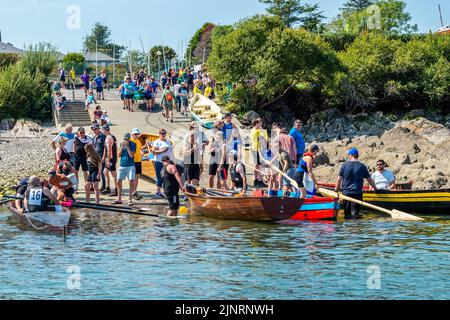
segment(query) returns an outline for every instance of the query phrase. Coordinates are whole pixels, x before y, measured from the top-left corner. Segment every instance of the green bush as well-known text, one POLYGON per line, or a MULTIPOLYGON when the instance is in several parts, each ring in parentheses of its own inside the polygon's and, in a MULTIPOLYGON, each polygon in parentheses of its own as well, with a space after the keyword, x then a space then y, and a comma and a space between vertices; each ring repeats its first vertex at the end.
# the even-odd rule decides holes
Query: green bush
POLYGON ((74 52, 70 53, 68 53, 64 56, 63 61, 63 62, 70 63, 84 63, 85 61, 84 55, 80 53, 74 52))
POLYGON ((51 113, 50 102, 51 95, 49 90, 49 86, 44 75, 40 73, 33 74, 28 70, 24 68, 21 64, 15 64, 7 67, 0 72, 0 102, 0 119, 11 117, 16 119, 25 117, 29 118, 42 119, 48 118, 51 113))
POLYGON ((18 62, 20 58, 18 54, 12 53, 0 53, 0 68, 3 68, 8 66, 12 64, 14 64, 18 62))
POLYGON ((57 52, 55 47, 50 44, 46 43, 40 43, 36 45, 30 45, 20 61, 25 70, 28 70, 32 74, 42 73, 45 77, 49 77, 56 69, 57 65, 57 52))

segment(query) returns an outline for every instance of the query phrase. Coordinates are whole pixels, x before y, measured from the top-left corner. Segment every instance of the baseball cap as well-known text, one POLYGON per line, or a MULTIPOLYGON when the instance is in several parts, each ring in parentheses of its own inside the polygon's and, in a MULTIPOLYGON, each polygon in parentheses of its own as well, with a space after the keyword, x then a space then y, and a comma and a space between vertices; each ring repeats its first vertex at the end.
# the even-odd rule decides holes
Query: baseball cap
POLYGON ((133 134, 137 134, 140 135, 141 133, 139 129, 137 128, 133 128, 131 132, 132 136, 133 134))
POLYGON ((131 137, 130 133, 125 133, 123 138, 125 139, 123 140, 127 140, 131 139, 131 137))
POLYGON ((232 116, 232 114, 231 113, 227 113, 223 116, 226 118, 232 116))
MULTIPOLYGON (((319 146, 316 144, 312 144, 310 147, 310 149, 312 152, 317 151, 319 151, 319 146)), ((357 151, 356 148, 355 150, 357 151)))
POLYGON ((169 156, 165 155, 167 156, 163 156, 161 160, 164 161, 170 161, 170 160, 169 156))
POLYGON ((100 129, 100 128, 99 124, 95 123, 96 124, 91 125, 91 129, 95 130, 96 129, 100 129))
POLYGON ((359 151, 355 148, 353 148, 348 151, 348 155, 354 156, 358 156, 359 155, 359 151))
POLYGON ((102 126, 101 129, 104 130, 109 130, 110 128, 108 124, 106 124, 102 126))

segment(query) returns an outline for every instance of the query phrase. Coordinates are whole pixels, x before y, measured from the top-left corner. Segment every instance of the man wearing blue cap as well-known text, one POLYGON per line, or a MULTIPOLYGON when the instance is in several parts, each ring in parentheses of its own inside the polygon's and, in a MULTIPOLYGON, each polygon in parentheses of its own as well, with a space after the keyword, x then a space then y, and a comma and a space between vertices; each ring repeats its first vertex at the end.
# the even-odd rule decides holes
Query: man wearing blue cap
MULTIPOLYGON (((336 184, 336 192, 342 191, 343 194, 352 198, 360 200, 363 200, 363 193, 364 179, 366 179, 371 186, 376 190, 376 186, 366 166, 359 161, 359 151, 355 148, 353 148, 348 151, 349 160, 344 163, 341 168, 339 174, 336 184)), ((345 219, 353 219, 361 217, 359 214, 361 205, 348 201, 344 201, 344 209, 345 219)))

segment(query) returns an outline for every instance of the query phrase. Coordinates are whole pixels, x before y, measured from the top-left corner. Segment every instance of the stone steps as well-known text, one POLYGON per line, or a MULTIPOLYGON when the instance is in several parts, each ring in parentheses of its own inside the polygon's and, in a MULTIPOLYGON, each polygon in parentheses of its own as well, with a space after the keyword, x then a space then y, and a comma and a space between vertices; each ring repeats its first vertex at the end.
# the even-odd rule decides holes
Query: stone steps
POLYGON ((64 127, 67 123, 71 123, 75 127, 86 127, 90 126, 92 121, 90 116, 89 111, 84 110, 84 102, 74 101, 76 102, 67 102, 64 109, 56 113, 55 122, 56 120, 56 126, 60 127, 64 127))

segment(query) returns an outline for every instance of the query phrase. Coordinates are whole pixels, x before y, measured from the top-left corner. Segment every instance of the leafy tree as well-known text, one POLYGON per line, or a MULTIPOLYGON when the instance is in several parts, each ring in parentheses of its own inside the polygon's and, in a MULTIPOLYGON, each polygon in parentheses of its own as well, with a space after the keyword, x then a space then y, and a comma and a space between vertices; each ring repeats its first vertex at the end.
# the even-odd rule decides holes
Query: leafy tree
POLYGON ((125 49, 126 47, 112 43, 111 38, 111 32, 108 26, 102 24, 97 22, 92 29, 90 34, 85 37, 83 43, 83 51, 88 52, 95 52, 97 48, 98 51, 110 56, 113 57, 115 48, 115 56, 120 57, 125 49))
POLYGON ((67 53, 64 57, 62 62, 67 63, 84 63, 85 61, 84 55, 80 53, 74 52, 70 53, 67 53))
POLYGON ((358 11, 365 9, 371 5, 376 1, 373 0, 347 0, 347 2, 343 4, 343 6, 340 10, 346 13, 358 11))
POLYGON ((186 51, 186 60, 191 62, 191 64, 197 64, 202 62, 204 53, 205 53, 205 60, 207 60, 211 51, 211 42, 212 34, 216 26, 211 23, 206 23, 199 29, 198 29, 190 41, 188 47, 186 51))
POLYGON ((285 28, 279 18, 268 16, 257 16, 238 23, 234 30, 214 40, 212 52, 207 66, 219 81, 238 83, 240 87, 232 93, 232 102, 240 106, 244 109, 261 108, 283 97, 289 91, 301 83, 306 83, 321 87, 323 83, 338 67, 338 61, 334 52, 320 37, 302 29, 285 28))
POLYGON ((281 19, 286 27, 292 27, 299 25, 309 30, 318 30, 324 17, 321 12, 318 11, 320 5, 316 4, 312 5, 308 4, 302 4, 300 0, 260 0, 260 2, 268 5, 267 12, 281 19))
POLYGON ((152 69, 153 72, 156 72, 165 70, 171 60, 177 57, 176 51, 172 48, 168 46, 164 46, 164 51, 162 45, 156 45, 150 49, 150 54, 152 69), (166 68, 164 65, 164 58, 163 54, 165 55, 166 63, 166 68), (156 70, 158 69, 158 60, 159 62, 160 70, 156 70), (161 54, 159 58, 158 57, 158 50, 161 54))
POLYGON ((413 24, 410 24, 411 17, 409 13, 405 11, 406 5, 404 1, 398 0, 381 0, 364 10, 349 12, 345 12, 333 20, 327 28, 329 32, 341 34, 344 33, 357 34, 363 32, 380 32, 386 34, 395 35, 412 33, 417 31, 417 25, 413 24))

